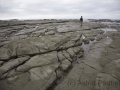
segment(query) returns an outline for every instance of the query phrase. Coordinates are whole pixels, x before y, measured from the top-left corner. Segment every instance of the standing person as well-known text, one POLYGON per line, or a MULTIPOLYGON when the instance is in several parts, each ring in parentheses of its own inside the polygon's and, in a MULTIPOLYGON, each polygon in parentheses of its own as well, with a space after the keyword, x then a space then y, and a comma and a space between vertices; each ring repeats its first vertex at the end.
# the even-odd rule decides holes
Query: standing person
POLYGON ((81 16, 80 21, 82 27, 83 20, 83 17, 81 16))

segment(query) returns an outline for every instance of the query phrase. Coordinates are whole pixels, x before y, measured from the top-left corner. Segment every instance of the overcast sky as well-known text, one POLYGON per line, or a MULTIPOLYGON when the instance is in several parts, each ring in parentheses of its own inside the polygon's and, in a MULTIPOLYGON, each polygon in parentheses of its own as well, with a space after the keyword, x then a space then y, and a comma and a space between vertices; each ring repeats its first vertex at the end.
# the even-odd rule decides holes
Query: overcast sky
POLYGON ((79 16, 82 16, 87 19, 95 18, 99 19, 97 18, 115 19, 120 19, 120 0, 0 0, 0 19, 76 19, 81 17, 79 16))

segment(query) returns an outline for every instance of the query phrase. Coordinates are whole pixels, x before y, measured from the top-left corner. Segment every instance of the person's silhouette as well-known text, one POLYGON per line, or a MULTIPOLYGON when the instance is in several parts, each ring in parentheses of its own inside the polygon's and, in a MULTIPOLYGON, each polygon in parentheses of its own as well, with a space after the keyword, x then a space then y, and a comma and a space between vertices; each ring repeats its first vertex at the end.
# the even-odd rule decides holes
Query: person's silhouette
POLYGON ((81 16, 80 21, 82 27, 83 20, 83 17, 81 16))

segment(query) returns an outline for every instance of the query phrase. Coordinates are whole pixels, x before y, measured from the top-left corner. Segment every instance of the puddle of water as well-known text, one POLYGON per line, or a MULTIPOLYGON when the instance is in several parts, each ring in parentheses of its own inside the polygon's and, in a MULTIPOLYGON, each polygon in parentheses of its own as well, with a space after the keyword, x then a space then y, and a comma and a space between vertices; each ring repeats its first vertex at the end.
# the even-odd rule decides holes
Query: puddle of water
POLYGON ((110 38, 108 36, 105 38, 110 38))
POLYGON ((108 28, 102 28, 100 29, 104 31, 103 35, 104 34, 108 31, 118 31, 116 29, 108 28))
POLYGON ((84 42, 82 43, 82 47, 84 51, 84 54, 87 54, 89 51, 91 45, 92 47, 92 45, 96 40, 92 41, 89 41, 89 44, 84 44, 84 42))
POLYGON ((82 33, 82 39, 85 39, 85 37, 82 33))
POLYGON ((35 30, 37 30, 39 26, 35 26, 35 30))
MULTIPOLYGON (((89 51, 90 47, 92 46, 95 41, 96 43, 97 36, 99 36, 99 33, 95 38, 95 40, 93 41, 89 41, 89 44, 84 44, 84 42, 82 42, 82 47, 84 51, 85 56, 89 51)), ((109 45, 112 41, 108 35, 106 38, 106 44, 109 45)))
POLYGON ((107 45, 111 44, 113 40, 109 37, 107 36, 105 40, 104 38, 105 41, 103 42, 107 45))
MULTIPOLYGON (((98 34, 95 38, 95 40, 93 41, 89 41, 89 44, 84 44, 84 42, 82 42, 82 47, 84 51, 85 56, 89 51, 89 50, 92 45, 96 40, 97 38, 100 34, 98 34)), ((108 31, 118 31, 116 29, 108 28, 102 28, 100 29, 104 31, 103 35, 104 34, 108 31)), ((106 43, 108 46, 110 42, 111 43, 112 40, 111 40, 109 36, 107 36, 106 39, 107 40, 106 43)), ((86 38, 82 33, 82 39, 85 39, 86 38)))
POLYGON ((35 26, 35 28, 38 28, 40 26, 35 26))
MULTIPOLYGON (((84 44, 86 43, 82 42, 82 47, 84 51, 84 54, 87 54, 89 51, 91 45, 92 47, 92 45, 96 40, 96 39, 92 41, 90 39, 89 44, 84 44)), ((85 39, 85 37, 82 33, 82 39, 85 39)), ((96 37, 95 36, 95 38, 96 38, 96 37)))

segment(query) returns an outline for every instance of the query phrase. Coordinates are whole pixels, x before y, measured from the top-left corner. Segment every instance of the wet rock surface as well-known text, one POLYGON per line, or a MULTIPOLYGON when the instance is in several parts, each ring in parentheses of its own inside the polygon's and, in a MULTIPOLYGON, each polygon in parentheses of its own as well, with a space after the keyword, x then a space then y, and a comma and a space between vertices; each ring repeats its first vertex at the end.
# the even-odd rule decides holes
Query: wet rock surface
POLYGON ((114 87, 115 90, 119 90, 120 86, 110 85, 103 85, 103 79, 104 83, 108 81, 119 83, 120 79, 120 59, 120 49, 119 51, 120 45, 120 35, 119 31, 120 26, 112 21, 111 24, 106 24, 98 22, 85 22, 81 28, 79 20, 30 20, 28 21, 1 21, 0 24, 0 90, 79 90, 113 90, 114 87), (85 81, 93 83, 94 85, 85 85, 85 81), (111 28, 117 30, 110 30, 104 31, 105 28, 111 28))

